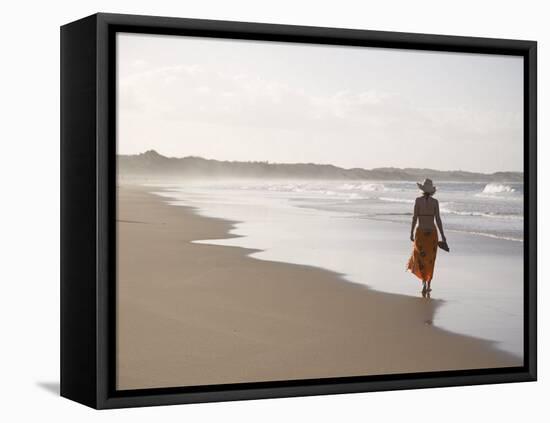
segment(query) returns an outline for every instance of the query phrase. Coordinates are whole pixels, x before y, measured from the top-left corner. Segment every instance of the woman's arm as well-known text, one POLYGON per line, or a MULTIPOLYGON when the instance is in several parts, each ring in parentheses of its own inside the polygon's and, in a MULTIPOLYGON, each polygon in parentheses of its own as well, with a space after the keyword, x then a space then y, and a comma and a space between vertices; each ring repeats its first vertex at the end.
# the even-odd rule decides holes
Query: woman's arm
POLYGON ((414 233, 416 226, 418 218, 417 202, 415 202, 414 210, 413 215, 411 229, 410 238, 413 243, 414 241, 414 233))
POLYGON ((440 216, 439 204, 437 200, 436 199, 435 217, 436 223, 442 238, 442 240, 446 242, 446 238, 444 234, 442 222, 440 216))

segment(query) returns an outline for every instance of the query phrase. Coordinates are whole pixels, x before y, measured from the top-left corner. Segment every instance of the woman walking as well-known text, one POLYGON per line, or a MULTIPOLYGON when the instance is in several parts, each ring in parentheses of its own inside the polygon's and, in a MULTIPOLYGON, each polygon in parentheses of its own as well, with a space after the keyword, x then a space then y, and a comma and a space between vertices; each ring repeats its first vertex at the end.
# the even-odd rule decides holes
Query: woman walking
POLYGON ((432 197, 436 190, 431 179, 425 179, 424 184, 416 183, 423 194, 415 200, 410 239, 413 243, 413 250, 410 258, 408 262, 407 269, 419 278, 422 282, 422 293, 430 292, 438 246, 438 236, 435 224, 437 224, 443 243, 442 248, 448 249, 440 216, 439 205, 438 200, 432 197))

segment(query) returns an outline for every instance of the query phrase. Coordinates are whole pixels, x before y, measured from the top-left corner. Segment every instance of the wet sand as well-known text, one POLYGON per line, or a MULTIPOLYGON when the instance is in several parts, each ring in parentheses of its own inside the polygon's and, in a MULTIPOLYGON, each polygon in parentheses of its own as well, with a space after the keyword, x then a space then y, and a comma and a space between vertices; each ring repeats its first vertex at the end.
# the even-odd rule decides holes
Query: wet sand
POLYGON ((345 281, 336 273, 313 267, 252 259, 248 256, 254 249, 190 243, 195 240, 224 238, 232 226, 232 222, 198 216, 192 208, 168 205, 163 199, 138 186, 123 186, 118 189, 117 389, 132 389, 384 374, 518 366, 518 358, 498 350, 488 341, 443 331, 431 325, 439 301, 379 292, 345 281))

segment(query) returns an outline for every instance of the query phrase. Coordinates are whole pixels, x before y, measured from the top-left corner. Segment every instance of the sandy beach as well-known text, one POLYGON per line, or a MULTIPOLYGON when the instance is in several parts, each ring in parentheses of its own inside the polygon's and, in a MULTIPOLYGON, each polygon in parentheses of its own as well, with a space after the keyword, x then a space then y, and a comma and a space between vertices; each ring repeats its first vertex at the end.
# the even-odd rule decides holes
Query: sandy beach
POLYGON ((447 332, 431 325, 439 301, 379 292, 343 280, 339 274, 314 267, 261 260, 248 257, 254 250, 236 247, 191 243, 196 240, 225 238, 233 222, 196 215, 192 208, 168 205, 166 200, 139 186, 118 186, 117 389, 132 389, 383 374, 516 366, 521 364, 517 357, 498 350, 488 341, 447 332))

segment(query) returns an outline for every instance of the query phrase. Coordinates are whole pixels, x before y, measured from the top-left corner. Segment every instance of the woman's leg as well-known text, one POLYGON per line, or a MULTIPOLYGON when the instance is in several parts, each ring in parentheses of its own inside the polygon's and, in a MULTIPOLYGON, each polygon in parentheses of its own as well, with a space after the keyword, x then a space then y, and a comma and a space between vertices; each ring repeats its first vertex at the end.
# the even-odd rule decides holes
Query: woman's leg
POLYGON ((431 281, 430 279, 427 283, 427 292, 430 292, 431 290, 431 281))
POLYGON ((423 280, 422 283, 422 292, 425 293, 427 289, 426 286, 426 281, 423 280))

